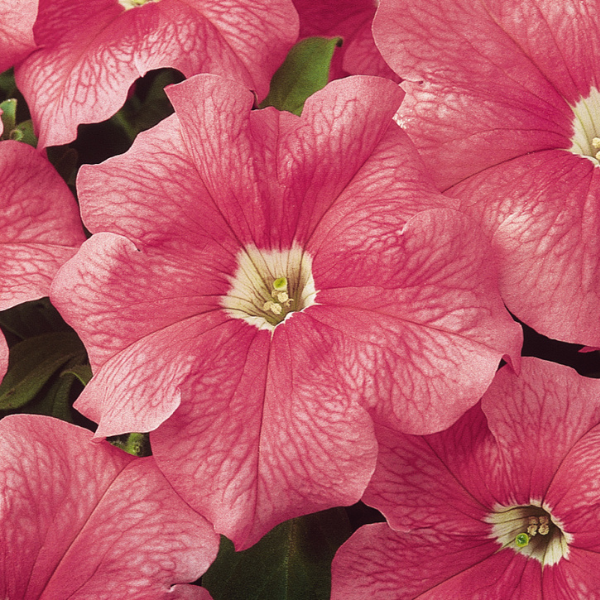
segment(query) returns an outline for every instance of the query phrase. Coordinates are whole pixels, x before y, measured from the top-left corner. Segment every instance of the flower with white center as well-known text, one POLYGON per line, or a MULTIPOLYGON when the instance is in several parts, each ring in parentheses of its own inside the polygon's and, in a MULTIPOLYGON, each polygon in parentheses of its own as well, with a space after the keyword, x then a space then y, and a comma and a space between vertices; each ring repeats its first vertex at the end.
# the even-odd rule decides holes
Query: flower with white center
POLYGON ((600 582, 598 488, 600 477, 600 380, 582 378, 573 369, 533 358, 524 358, 519 378, 504 366, 480 402, 446 431, 428 436, 403 436, 384 428, 375 430, 381 447, 377 468, 362 500, 383 512, 388 522, 362 527, 340 548, 333 563, 332 600, 385 600, 494 598, 597 599, 600 582))
POLYGON ((101 165, 82 167, 77 183, 84 223, 94 234, 56 278, 51 300, 80 335, 88 351, 94 375, 75 407, 99 424, 96 437, 149 430, 154 458, 176 490, 240 548, 250 545, 279 522, 306 513, 358 501, 371 477, 377 452, 373 419, 412 433, 430 433, 447 427, 479 399, 493 378, 501 357, 518 364, 522 332, 500 302, 490 248, 468 218, 452 209, 430 183, 408 138, 391 119, 403 95, 395 84, 382 78, 359 76, 333 82, 306 102, 301 117, 271 108, 253 111, 254 95, 231 80, 202 74, 168 90, 176 114, 137 138, 130 151, 101 165))
POLYGON ((427 0, 382 0, 373 23, 374 40, 386 61, 403 80, 401 86, 407 94, 396 117, 416 145, 441 191, 461 201, 460 208, 478 222, 492 243, 500 273, 500 291, 507 307, 516 317, 544 335, 559 340, 591 346, 600 346, 600 172, 597 168, 600 148, 600 65, 594 57, 600 55, 600 12, 597 0, 501 0, 427 0))

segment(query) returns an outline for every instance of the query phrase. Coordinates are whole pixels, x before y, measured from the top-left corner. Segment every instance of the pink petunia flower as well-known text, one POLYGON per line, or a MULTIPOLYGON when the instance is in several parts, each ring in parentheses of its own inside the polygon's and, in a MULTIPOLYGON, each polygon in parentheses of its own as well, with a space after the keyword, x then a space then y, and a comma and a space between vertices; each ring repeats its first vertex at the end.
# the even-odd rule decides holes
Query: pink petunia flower
POLYGON ((50 417, 33 415, 13 415, 0 420, 0 594, 2 598, 25 600, 43 598, 58 600, 126 598, 144 600, 172 598, 210 600, 210 595, 205 589, 182 583, 193 581, 205 572, 218 553, 219 540, 211 525, 183 502, 157 468, 152 457, 135 458, 106 443, 92 444, 90 431, 50 417))
POLYGON ((150 70, 165 67, 177 68, 187 77, 202 72, 209 72, 234 78, 256 92, 259 100, 267 96, 271 76, 283 61, 289 49, 297 39, 298 17, 291 0, 265 0, 249 3, 243 0, 216 1, 212 0, 41 0, 39 14, 34 30, 35 39, 40 48, 16 69, 16 80, 29 105, 41 147, 64 144, 76 138, 78 124, 99 122, 112 116, 124 103, 130 84, 150 70))
POLYGON ((342 48, 336 51, 332 63, 330 75, 332 79, 339 78, 352 74, 362 74, 380 76, 400 82, 399 78, 383 59, 375 44, 371 30, 374 17, 379 0, 321 0, 317 2, 310 0, 293 0, 300 17, 300 39, 312 36, 320 36, 329 37, 340 36, 344 39, 342 48))
MULTIPOLYGON (((73 256, 85 238, 81 224, 77 205, 69 189, 49 162, 28 145, 8 140, 0 143, 0 185, 2 189, 0 196, 0 262, 2 266, 2 275, 0 279, 0 310, 5 310, 23 302, 40 298, 48 295, 52 279, 61 265, 73 256)), ((4 376, 8 362, 8 351, 3 335, 0 333, 0 379, 4 376)))
POLYGON ((27 56, 36 47, 33 34, 33 27, 38 13, 38 0, 0 0, 0 73, 9 68, 27 56))
POLYGON ((373 471, 377 450, 371 419, 414 433, 438 431, 453 423, 487 389, 502 355, 517 364, 522 332, 504 309, 497 292, 494 268, 481 232, 462 214, 439 206, 448 202, 433 188, 411 143, 391 119, 402 97, 397 85, 381 78, 358 76, 336 81, 308 99, 301 118, 272 108, 252 112, 253 96, 234 81, 202 74, 167 90, 177 113, 137 139, 127 154, 81 169, 78 186, 84 222, 95 234, 60 272, 52 291, 53 302, 83 338, 95 375, 75 407, 100 425, 95 436, 148 430, 158 465, 181 494, 241 548, 250 545, 280 521, 332 506, 352 503, 359 499, 373 471))
POLYGON ((597 0, 568 0, 558 3, 551 0, 436 0, 418 3, 407 0, 382 0, 374 24, 374 37, 386 61, 405 81, 401 84, 408 94, 396 117, 417 146, 441 191, 461 200, 461 207, 485 229, 494 247, 500 271, 500 291, 509 310, 540 333, 564 341, 596 346, 600 344, 600 164, 596 156, 600 147, 600 69, 595 58, 600 51, 600 14, 597 0))
POLYGON ((526 599, 563 600, 567 598, 593 600, 600 598, 600 545, 598 541, 600 478, 600 381, 581 377, 573 369, 533 358, 523 358, 520 377, 503 367, 481 401, 448 430, 431 436, 407 436, 382 428, 377 429, 380 451, 377 468, 363 500, 383 512, 388 522, 361 527, 339 550, 332 565, 332 600, 479 599, 499 600, 526 599))

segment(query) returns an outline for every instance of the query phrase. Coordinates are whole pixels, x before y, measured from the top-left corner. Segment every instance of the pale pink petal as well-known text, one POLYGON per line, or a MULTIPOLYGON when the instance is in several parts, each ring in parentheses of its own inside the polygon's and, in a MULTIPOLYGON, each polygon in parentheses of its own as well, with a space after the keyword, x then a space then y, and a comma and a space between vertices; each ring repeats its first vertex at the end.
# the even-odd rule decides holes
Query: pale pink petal
POLYGON ((521 157, 489 169, 451 188, 447 193, 461 200, 461 209, 475 218, 492 241, 500 274, 500 290, 504 301, 511 312, 541 334, 573 343, 596 345, 600 342, 600 246, 600 172, 591 161, 564 151, 556 150, 521 157))
POLYGON ((486 487, 488 476, 498 459, 498 452, 479 405, 469 411, 453 426, 441 433, 425 436, 416 436, 400 434, 384 427, 375 427, 380 450, 376 470, 363 497, 364 502, 376 508, 385 515, 390 526, 399 531, 419 530, 426 527, 445 529, 465 538, 472 535, 488 535, 492 528, 481 520, 491 511, 494 501, 486 487))
MULTIPOLYGON (((192 510, 177 496, 156 467, 153 458, 136 459, 105 443, 91 444, 92 433, 67 423, 43 416, 16 415, 6 417, 0 424, 0 486, 3 498, 0 521, 2 552, 0 591, 3 597, 28 599, 39 598, 111 598, 122 597, 144 599, 166 597, 172 584, 194 581, 207 569, 217 553, 218 539, 209 523, 192 510)), ((180 589, 188 597, 181 586, 174 586, 175 598, 180 589)))
POLYGON ((600 600, 600 555, 595 551, 591 552, 575 547, 571 547, 568 560, 562 560, 557 564, 550 567, 545 567, 543 573, 543 600, 563 600, 567 598, 584 598, 588 600, 600 600))
POLYGON ((211 348, 210 340, 215 337, 231 337, 243 346, 239 330, 245 325, 240 321, 230 321, 224 326, 225 319, 219 311, 183 319, 140 339, 108 360, 99 370, 75 403, 75 408, 99 424, 95 437, 111 436, 131 431, 152 431, 173 414, 182 401, 181 385, 198 371, 204 373, 202 365, 211 358, 204 355, 207 347, 211 348))
POLYGON ((333 82, 307 100, 301 118, 271 109, 248 113, 253 99, 237 83, 203 75, 169 88, 168 94, 180 119, 184 138, 202 179, 214 200, 241 241, 267 247, 286 247, 294 239, 302 244, 335 199, 345 188, 393 124, 391 119, 402 98, 402 92, 392 83, 379 78, 355 77, 333 82))
POLYGON ((319 321, 344 333, 348 340, 340 362, 359 362, 376 387, 377 373, 384 364, 389 373, 384 387, 365 388, 365 395, 378 419, 405 433, 428 434, 444 429, 478 401, 491 382, 501 358, 508 358, 517 369, 523 332, 504 309, 496 287, 496 275, 488 246, 483 235, 463 214, 448 210, 423 211, 414 217, 402 229, 402 218, 394 215, 393 203, 389 215, 385 209, 369 210, 367 215, 359 210, 345 217, 338 231, 329 231, 325 220, 315 233, 315 239, 324 229, 326 242, 315 254, 313 269, 321 306, 310 314, 319 321))
POLYGON ((93 370, 99 368, 110 358, 143 337, 185 320, 220 307, 219 296, 226 293, 229 286, 226 277, 217 271, 221 265, 232 268, 235 264, 233 255, 218 256, 220 247, 213 242, 207 247, 203 245, 167 248, 163 245, 159 252, 151 246, 138 247, 126 238, 110 233, 100 233, 83 243, 79 253, 59 271, 52 287, 51 299, 67 321, 81 322, 78 332, 88 349, 93 370))
POLYGON ((402 79, 390 68, 381 55, 374 41, 372 31, 373 18, 374 14, 370 14, 357 29, 346 48, 342 63, 344 70, 352 74, 363 74, 384 77, 398 83, 402 79))
POLYGON ((483 2, 467 0, 433 1, 425 3, 416 3, 409 0, 382 0, 374 21, 374 38, 385 59, 400 77, 410 80, 401 84, 408 94, 398 113, 399 120, 417 145, 440 188, 444 189, 472 174, 520 155, 550 148, 569 148, 571 143, 573 113, 567 102, 538 69, 517 42, 506 33, 483 2))
POLYGON ((485 4, 490 15, 506 33, 522 50, 565 99, 569 104, 575 104, 582 95, 586 97, 591 85, 600 88, 598 65, 594 57, 600 53, 600 8, 594 0, 564 0, 558 5, 552 0, 488 0, 485 4))
POLYGON ((506 367, 501 369, 482 400, 482 407, 502 455, 504 478, 495 482, 500 488, 496 493, 503 504, 529 505, 533 499, 543 500, 550 484, 571 449, 588 431, 600 422, 600 381, 581 377, 571 368, 533 358, 523 358, 519 378, 506 367))
MULTIPOLYGON (((600 541, 597 534, 600 527, 600 507, 598 501, 600 497, 600 426, 596 426, 585 434, 573 447, 563 460, 554 476, 544 500, 560 521, 565 531, 571 533, 573 540, 570 546, 592 551, 597 554, 600 565, 600 541)), ((586 396, 581 395, 576 402, 585 402, 586 396)), ((595 387, 597 396, 600 382, 592 380, 599 385, 595 387)), ((576 389, 570 393, 577 394, 576 389)))
POLYGON ((40 147, 67 143, 75 138, 77 124, 103 121, 115 113, 124 102, 130 84, 150 70, 169 66, 180 70, 186 77, 206 71, 235 78, 263 98, 268 92, 270 79, 296 38, 298 20, 290 0, 274 0, 249 4, 238 0, 216 3, 205 0, 161 0, 126 11, 114 0, 42 0, 35 30, 36 41, 41 47, 19 66, 16 73, 18 86, 25 96, 37 128, 40 147))
POLYGON ((305 315, 293 315, 284 329, 277 329, 269 346, 268 332, 253 333, 249 325, 235 336, 221 336, 205 342, 211 351, 198 365, 198 370, 182 390, 182 405, 170 419, 151 434, 153 452, 161 469, 181 495, 193 506, 213 522, 216 530, 233 540, 238 550, 251 546, 276 524, 299 515, 343 504, 352 504, 359 499, 373 471, 377 451, 370 418, 339 381, 338 373, 322 367, 328 357, 324 344, 333 345, 329 334, 311 326, 305 315), (306 373, 317 373, 307 380, 306 373))
POLYGON ((514 598, 529 600, 538 596, 526 595, 525 590, 539 589, 541 570, 538 564, 525 566, 526 561, 511 550, 495 554, 498 546, 483 535, 455 536, 441 524, 439 530, 424 529, 410 534, 397 533, 384 524, 362 526, 337 552, 332 565, 332 600, 363 600, 367 598, 375 600, 462 600, 478 598, 489 600, 506 600, 514 598))
POLYGON ((76 203, 68 188, 49 162, 42 157, 29 145, 12 141, 0 142, 0 181, 3 189, 0 198, 0 261, 3 266, 0 281, 0 311, 20 303, 48 295, 51 281, 59 267, 74 254, 85 238, 83 233, 76 203))
POLYGON ((29 54, 36 46, 33 35, 33 28, 38 10, 38 0, 0 0, 0 73, 9 68, 29 54))
POLYGON ((7 347, 6 341, 3 335, 0 335, 0 383, 8 368, 9 354, 8 345, 7 347))

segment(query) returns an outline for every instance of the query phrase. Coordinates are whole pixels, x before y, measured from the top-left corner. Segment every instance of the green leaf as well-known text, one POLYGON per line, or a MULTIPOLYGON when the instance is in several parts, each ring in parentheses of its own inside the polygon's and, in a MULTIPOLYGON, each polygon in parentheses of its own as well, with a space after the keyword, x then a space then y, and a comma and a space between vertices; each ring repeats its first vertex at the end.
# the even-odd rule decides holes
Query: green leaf
POLYGON ((311 37, 297 43, 290 51, 283 64, 273 76, 269 93, 266 99, 260 104, 260 108, 272 106, 280 110, 284 110, 300 115, 307 98, 327 84, 331 62, 335 48, 342 45, 342 38, 337 37, 329 39, 318 37, 311 37))
POLYGON ((0 103, 0 109, 2 112, 1 118, 3 125, 3 131, 1 139, 9 139, 16 125, 16 119, 17 99, 11 98, 0 103))
POLYGON ((232 543, 222 536, 219 556, 202 578, 202 585, 207 588, 215 600, 329 600, 331 579, 330 572, 332 558, 339 547, 351 534, 351 527, 344 508, 336 508, 290 520, 277 526, 252 547, 236 554, 232 543))
POLYGON ((182 74, 174 69, 161 69, 147 73, 143 78, 136 81, 135 94, 128 99, 122 109, 117 112, 111 119, 113 123, 117 124, 127 135, 131 143, 140 132, 152 128, 175 111, 173 109, 163 89, 168 85, 181 82, 184 78, 182 74))
POLYGON ((108 437, 107 440, 113 445, 134 456, 142 457, 149 456, 152 454, 150 446, 149 434, 132 432, 132 433, 108 437))
POLYGON ((66 324, 59 313, 52 305, 47 297, 23 303, 4 311, 0 311, 0 326, 4 332, 10 345, 19 341, 45 333, 49 333, 53 331, 73 331, 70 327, 66 324))
MULTIPOLYGON (((27 404, 22 412, 26 412, 29 414, 39 414, 51 416, 67 422, 74 423, 71 408, 72 402, 77 394, 78 388, 81 389, 81 385, 76 377, 68 371, 63 371, 59 377, 53 377, 32 402, 27 404)), ((85 354, 77 356, 68 362, 66 366, 70 369, 76 369, 86 358, 85 354)))
POLYGON ((76 377, 81 383, 84 387, 88 384, 92 377, 92 372, 90 364, 77 364, 76 366, 69 368, 65 369, 61 374, 63 376, 68 375, 72 375, 76 377))
POLYGON ((82 343, 73 331, 66 332, 52 332, 27 339, 13 346, 10 350, 8 371, 0 385, 0 410, 7 410, 18 409, 32 401, 51 377, 55 373, 72 359, 76 358, 80 361, 85 360, 85 349, 82 343))
POLYGON ((10 139, 22 142, 27 144, 35 148, 37 147, 38 140, 34 133, 33 128, 33 123, 31 119, 19 123, 10 132, 10 139))
POLYGON ((17 89, 16 86, 14 76, 14 68, 11 68, 1 73, 0 74, 0 95, 4 95, 4 98, 13 97, 17 89))

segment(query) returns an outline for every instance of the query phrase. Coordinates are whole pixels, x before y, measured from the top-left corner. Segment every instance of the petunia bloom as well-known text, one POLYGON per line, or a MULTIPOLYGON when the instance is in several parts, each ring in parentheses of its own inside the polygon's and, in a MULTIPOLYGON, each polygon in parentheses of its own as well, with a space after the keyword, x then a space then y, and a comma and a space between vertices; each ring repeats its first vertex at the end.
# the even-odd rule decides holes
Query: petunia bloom
POLYGON ((428 436, 406 436, 379 427, 380 454, 376 470, 363 501, 383 512, 388 522, 361 527, 339 550, 334 560, 332 600, 369 598, 386 600, 483 598, 491 600, 583 598, 593 600, 600 597, 600 546, 597 533, 600 527, 598 496, 600 492, 600 381, 581 377, 573 369, 533 358, 523 358, 520 378, 504 367, 478 404, 446 431, 428 436))
POLYGON ((352 74, 376 75, 399 81, 398 77, 386 63, 375 45, 371 29, 378 2, 377 0, 321 0, 317 2, 310 0, 293 0, 300 17, 300 39, 316 35, 328 37, 339 36, 343 38, 343 47, 337 50, 332 62, 331 78, 339 78, 352 74))
POLYGON ((600 52, 600 14, 597 0, 569 0, 559 3, 549 0, 435 0, 419 3, 406 0, 382 0, 373 25, 375 41, 389 65, 405 80, 401 85, 407 94, 397 118, 417 146, 441 191, 461 200, 461 207, 485 229, 494 247, 500 271, 500 289, 508 310, 540 333, 556 339, 593 346, 600 345, 600 168, 597 156, 600 145, 600 69, 594 57, 600 52))
POLYGON ((130 84, 150 70, 165 67, 176 68, 187 77, 204 71, 235 78, 257 93, 259 100, 267 96, 271 76, 283 61, 288 50, 297 39, 298 17, 291 0, 265 0, 249 3, 243 0, 220 2, 208 0, 41 0, 34 33, 39 49, 16 69, 16 81, 29 106, 41 147, 64 144, 76 138, 78 124, 100 122, 112 116, 124 103, 130 84))
POLYGON ((35 47, 33 28, 38 13, 38 0, 0 0, 0 73, 9 68, 27 56, 35 47))
POLYGON ((172 598, 210 600, 207 590, 183 583, 193 581, 203 574, 217 555, 219 540, 211 525, 182 501, 157 468, 152 457, 135 458, 105 442, 93 444, 91 431, 49 417, 33 415, 12 415, 0 420, 0 596, 6 598, 25 600, 42 598, 63 599, 104 599, 123 598, 145 600, 172 598))
MULTIPOLYGON (((61 265, 73 256, 85 238, 81 224, 77 205, 69 189, 49 162, 28 145, 14 141, 0 141, 0 184, 2 191, 0 198, 0 262, 2 266, 2 276, 0 280, 0 310, 5 310, 23 302, 48 296, 52 279, 61 265)), ((4 376, 8 362, 8 350, 3 336, 0 332, 0 379, 4 376)))
POLYGON ((487 389, 502 355, 518 364, 522 331, 505 310, 497 292, 495 272, 483 234, 462 214, 440 206, 448 202, 433 188, 409 139, 391 119, 402 97, 398 85, 380 78, 356 76, 333 82, 308 100, 300 117, 271 108, 252 112, 253 96, 236 82, 202 74, 168 90, 176 114, 137 139, 130 151, 101 165, 82 167, 77 183, 84 222, 94 235, 59 273, 51 299, 86 344, 95 376, 76 402, 76 408, 99 424, 96 437, 132 431, 150 431, 154 457, 175 488, 239 547, 250 545, 276 524, 291 517, 358 500, 372 473, 377 451, 372 418, 414 433, 438 431, 455 421, 487 389))

